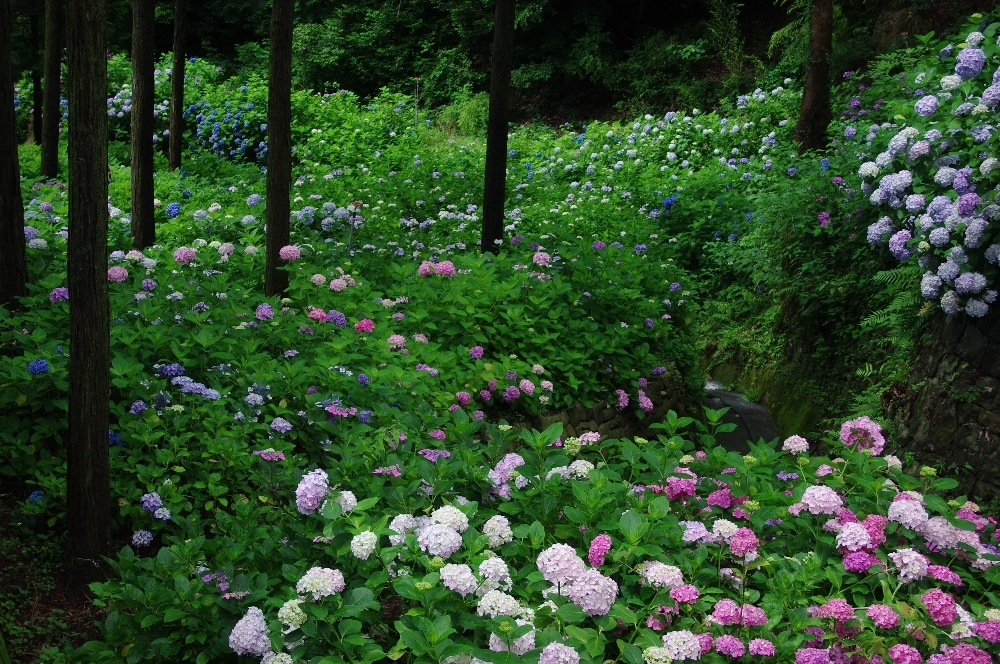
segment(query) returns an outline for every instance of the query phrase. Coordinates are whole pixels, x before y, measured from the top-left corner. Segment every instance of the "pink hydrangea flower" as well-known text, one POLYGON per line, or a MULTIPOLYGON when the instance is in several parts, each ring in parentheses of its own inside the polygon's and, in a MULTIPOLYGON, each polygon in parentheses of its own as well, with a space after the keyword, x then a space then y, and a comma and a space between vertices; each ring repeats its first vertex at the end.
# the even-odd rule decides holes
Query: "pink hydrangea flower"
POLYGON ((639 389, 637 392, 639 406, 645 413, 651 412, 654 408, 654 404, 648 397, 643 390, 639 389))
POLYGON ((336 292, 341 292, 345 290, 348 286, 347 281, 343 278, 337 278, 331 280, 329 286, 329 290, 336 292))
POLYGON ((190 263, 195 259, 196 253, 196 249, 185 247, 180 247, 173 253, 174 260, 181 265, 186 265, 190 263))
POLYGON ((801 648, 796 651, 795 664, 831 664, 830 654, 828 649, 812 648, 801 648))
POLYGON ((667 478, 666 495, 669 500, 673 500, 688 497, 694 496, 696 492, 696 487, 695 480, 691 479, 684 479, 674 476, 667 478))
POLYGON ((816 477, 823 477, 831 474, 834 472, 834 468, 827 464, 821 464, 816 471, 816 477))
POLYGON ((551 256, 547 253, 539 251, 533 255, 532 260, 533 263, 541 267, 548 267, 551 261, 551 256))
POLYGON ((128 276, 128 271, 123 267, 115 266, 108 269, 107 274, 109 281, 120 283, 124 281, 128 276))
POLYGON ((893 608, 884 604, 872 604, 866 610, 867 617, 871 619, 876 626, 883 629, 892 629, 898 626, 899 622, 899 616, 893 608))
POLYGON ((749 654, 756 656, 775 656, 775 647, 773 643, 765 639, 755 638, 750 641, 748 645, 749 654))
POLYGON ((618 595, 618 584, 612 579, 592 568, 586 570, 575 578, 568 586, 568 596, 571 601, 582 609, 588 616, 602 616, 608 613, 618 595))
POLYGON ((927 609, 928 613, 938 626, 943 627, 951 625, 958 617, 955 600, 953 596, 937 588, 935 588, 921 595, 921 600, 927 609))
POLYGON ((540 553, 535 564, 545 580, 552 584, 562 585, 572 582, 584 573, 586 567, 584 562, 577 554, 574 548, 566 544, 558 543, 551 546, 540 553))
POLYGON ((711 617, 713 622, 722 625, 728 625, 739 624, 741 621, 741 613, 739 605, 735 601, 725 598, 720 600, 715 604, 711 617))
POLYGON ((371 333, 374 328, 374 322, 370 319, 365 318, 358 322, 355 326, 355 331, 359 333, 371 333))
POLYGON ((888 649, 888 655, 894 664, 921 664, 923 660, 918 650, 911 646, 904 644, 896 644, 888 649))
POLYGON ((671 598, 680 603, 694 604, 700 596, 700 593, 696 586, 690 584, 687 584, 672 588, 669 593, 671 598))
POLYGON ((435 267, 435 263, 428 261, 423 261, 418 268, 418 274, 421 276, 430 276, 436 274, 435 267))
POLYGON ((526 379, 522 379, 519 383, 519 387, 521 391, 525 394, 530 395, 535 391, 535 386, 530 380, 526 379))
POLYGON ((927 570, 928 576, 929 576, 937 580, 958 585, 962 585, 962 580, 960 576, 952 570, 946 566, 938 565, 928 565, 927 570))
POLYGON ((714 644, 715 650, 721 654, 730 656, 735 658, 742 657, 745 653, 745 646, 741 640, 737 637, 729 634, 725 634, 716 638, 714 644))
POLYGON ((471 402, 471 396, 468 392, 460 391, 455 394, 456 400, 460 406, 464 406, 471 402))
POLYGON ((547 380, 543 380, 540 384, 541 389, 545 391, 552 392, 554 388, 553 382, 547 380))
POLYGON ((733 555, 740 557, 746 556, 748 553, 755 552, 759 546, 759 541, 754 532, 749 528, 744 527, 737 530, 735 534, 730 538, 729 543, 730 548, 733 555))
POLYGON ((397 334, 393 334, 388 338, 387 343, 390 349, 396 349, 403 348, 406 343, 406 339, 404 336, 397 334))
POLYGON ((879 425, 867 416, 863 416, 857 419, 844 422, 841 427, 840 434, 841 441, 845 446, 854 447, 860 451, 869 451, 872 455, 877 456, 884 450, 885 440, 879 425))
POLYGON ((287 245, 279 248, 279 256, 282 260, 289 261, 300 259, 301 254, 300 250, 297 246, 291 245, 287 245))
POLYGON ((617 403, 617 409, 622 410, 629 405, 629 396, 625 391, 621 389, 616 389, 617 403))
POLYGON ((484 350, 482 346, 476 346, 470 348, 469 353, 470 357, 474 359, 482 359, 484 354, 484 350))
POLYGON ((992 620, 978 623, 973 627, 973 631, 976 635, 990 643, 996 644, 1000 642, 1000 621, 992 620))
POLYGON ((814 485, 807 488, 802 497, 801 502, 806 509, 812 514, 816 515, 821 514, 835 514, 843 504, 841 499, 834 489, 821 485, 814 485))
POLYGON ((793 455, 804 453, 809 450, 809 445, 806 439, 796 434, 785 439, 782 446, 782 450, 788 452, 793 455))
POLYGON ((439 262, 435 265, 435 270, 437 274, 448 277, 454 277, 456 274, 456 268, 452 262, 447 260, 439 262))
POLYGON ((768 617, 765 611, 759 607, 751 604, 743 604, 740 610, 741 621, 742 625, 749 627, 760 626, 765 625, 768 621, 768 617))
POLYGON ((326 322, 327 318, 326 313, 323 309, 313 308, 308 312, 308 317, 319 322, 326 322))
POLYGON ((858 551, 845 554, 843 560, 843 564, 846 570, 852 572, 867 572, 875 565, 879 565, 879 559, 874 555, 865 551, 858 551))
POLYGON ((604 560, 605 556, 612 547, 612 541, 611 537, 604 533, 600 533, 591 543, 588 554, 588 559, 592 567, 599 567, 604 564, 604 560))

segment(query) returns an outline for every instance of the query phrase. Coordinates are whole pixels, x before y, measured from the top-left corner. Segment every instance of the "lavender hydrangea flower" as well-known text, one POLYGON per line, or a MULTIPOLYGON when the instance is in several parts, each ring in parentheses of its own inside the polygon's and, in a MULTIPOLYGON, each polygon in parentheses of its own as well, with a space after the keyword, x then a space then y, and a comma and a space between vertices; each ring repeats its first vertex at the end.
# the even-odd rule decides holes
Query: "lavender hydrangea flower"
POLYGON ((319 507, 322 500, 327 494, 329 488, 328 484, 329 478, 326 472, 320 469, 316 469, 304 475, 296 490, 296 505, 299 512, 303 514, 311 514, 319 507))
POLYGON ((956 75, 964 79, 970 79, 979 76, 986 62, 986 57, 984 51, 978 48, 965 48, 958 55, 955 70, 956 75))
POLYGON ((939 103, 937 97, 933 95, 926 95, 916 102, 915 107, 915 112, 922 117, 930 117, 938 109, 939 103))
POLYGON ((238 655, 262 656, 272 651, 270 640, 268 634, 268 627, 262 611, 256 607, 251 607, 243 618, 235 625, 229 638, 230 648, 238 655))
POLYGON ((907 246, 907 244, 912 238, 912 233, 908 230, 904 229, 897 232, 890 238, 889 245, 890 252, 900 261, 905 261, 913 254, 907 246))

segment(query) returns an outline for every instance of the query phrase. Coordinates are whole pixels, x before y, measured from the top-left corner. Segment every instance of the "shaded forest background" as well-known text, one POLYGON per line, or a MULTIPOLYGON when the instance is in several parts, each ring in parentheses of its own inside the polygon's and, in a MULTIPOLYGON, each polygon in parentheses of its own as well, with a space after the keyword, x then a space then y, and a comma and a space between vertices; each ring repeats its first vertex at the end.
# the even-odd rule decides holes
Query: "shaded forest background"
MULTIPOLYGON (((641 109, 711 107, 738 91, 779 85, 784 78, 802 78, 807 58, 809 0, 576 0, 521 0, 517 4, 514 68, 514 120, 551 123, 628 115, 641 109)), ((368 97, 384 89, 412 94, 419 76, 421 106, 468 106, 470 114, 486 110, 494 0, 298 0, 295 5, 293 86, 327 92, 344 88, 368 97)), ((831 70, 835 76, 858 67, 875 54, 913 41, 911 35, 950 29, 968 13, 996 5, 990 0, 841 0, 836 6, 831 70)), ((202 0, 189 11, 188 55, 211 59, 228 74, 266 76, 270 0, 202 0)), ((44 3, 33 0, 14 0, 15 73, 40 69, 44 26, 44 3)), ((131 0, 109 0, 109 52, 129 52, 131 36, 131 0)), ((161 1, 156 6, 155 51, 168 52, 171 47, 174 2, 161 1)))

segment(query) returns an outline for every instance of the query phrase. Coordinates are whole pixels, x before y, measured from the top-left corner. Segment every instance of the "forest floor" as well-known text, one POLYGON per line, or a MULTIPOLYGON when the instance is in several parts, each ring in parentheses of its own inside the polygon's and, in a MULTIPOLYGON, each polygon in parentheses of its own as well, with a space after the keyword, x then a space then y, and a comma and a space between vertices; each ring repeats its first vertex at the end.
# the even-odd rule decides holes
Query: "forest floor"
POLYGON ((33 524, 22 514, 12 486, 0 494, 0 628, 13 664, 65 661, 62 655, 67 647, 74 648, 100 636, 96 623, 102 610, 92 604, 90 599, 69 586, 63 562, 66 535, 58 529, 48 529, 43 522, 33 524))

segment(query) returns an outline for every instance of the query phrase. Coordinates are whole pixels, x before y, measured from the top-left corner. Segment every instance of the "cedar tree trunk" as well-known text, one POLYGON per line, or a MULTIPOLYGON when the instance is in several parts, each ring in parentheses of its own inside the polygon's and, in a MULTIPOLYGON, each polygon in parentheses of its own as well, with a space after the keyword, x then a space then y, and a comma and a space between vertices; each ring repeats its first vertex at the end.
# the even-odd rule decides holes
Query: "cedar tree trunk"
POLYGON ((266 198, 266 251, 265 294, 269 296, 281 294, 288 288, 288 273, 278 267, 285 262, 279 256, 280 249, 289 243, 289 234, 291 163, 291 70, 294 0, 274 0, 271 25, 271 47, 269 63, 268 124, 266 198))
POLYGON ((482 252, 496 252, 503 235, 505 199, 509 104, 509 98, 513 53, 514 11, 514 0, 497 0, 496 7, 488 118, 481 247, 482 252))
POLYGON ((185 40, 186 32, 186 0, 176 0, 175 7, 173 58, 171 81, 170 113, 168 147, 168 164, 170 171, 180 168, 182 161, 184 121, 183 115, 184 107, 185 40))
POLYGON ((829 57, 832 50, 833 0, 814 0, 811 21, 811 36, 809 68, 803 93, 800 115, 795 128, 795 139, 799 144, 799 153, 812 149, 825 148, 827 128, 832 119, 829 98, 829 78, 830 72, 829 57))
POLYGON ((57 178, 59 174, 59 129, 62 113, 60 106, 61 78, 61 60, 63 51, 64 31, 64 17, 63 0, 45 0, 46 21, 45 25, 44 90, 41 119, 42 125, 41 174, 48 178, 57 178))
POLYGON ((14 100, 12 72, 12 16, 9 0, 0 0, 0 306, 16 304, 14 298, 27 295, 27 272, 23 209, 20 181, 17 138, 14 111, 14 100))
POLYGON ((155 243, 153 170, 154 159, 153 126, 154 86, 154 45, 153 41, 155 0, 133 0, 132 60, 131 155, 131 225, 134 247, 139 250, 148 247, 155 243))
POLYGON ((41 62, 39 61, 42 53, 42 37, 39 22, 39 14, 36 12, 31 15, 31 39, 33 52, 32 67, 33 100, 32 119, 32 137, 35 144, 42 145, 42 123, 41 116, 43 103, 41 62))
POLYGON ((106 56, 107 0, 69 0, 67 16, 69 125, 69 228, 67 272, 70 301, 70 336, 66 519, 69 531, 68 555, 71 569, 83 580, 96 578, 102 556, 110 552, 109 419, 109 302, 107 268, 108 197, 107 62, 106 56))

